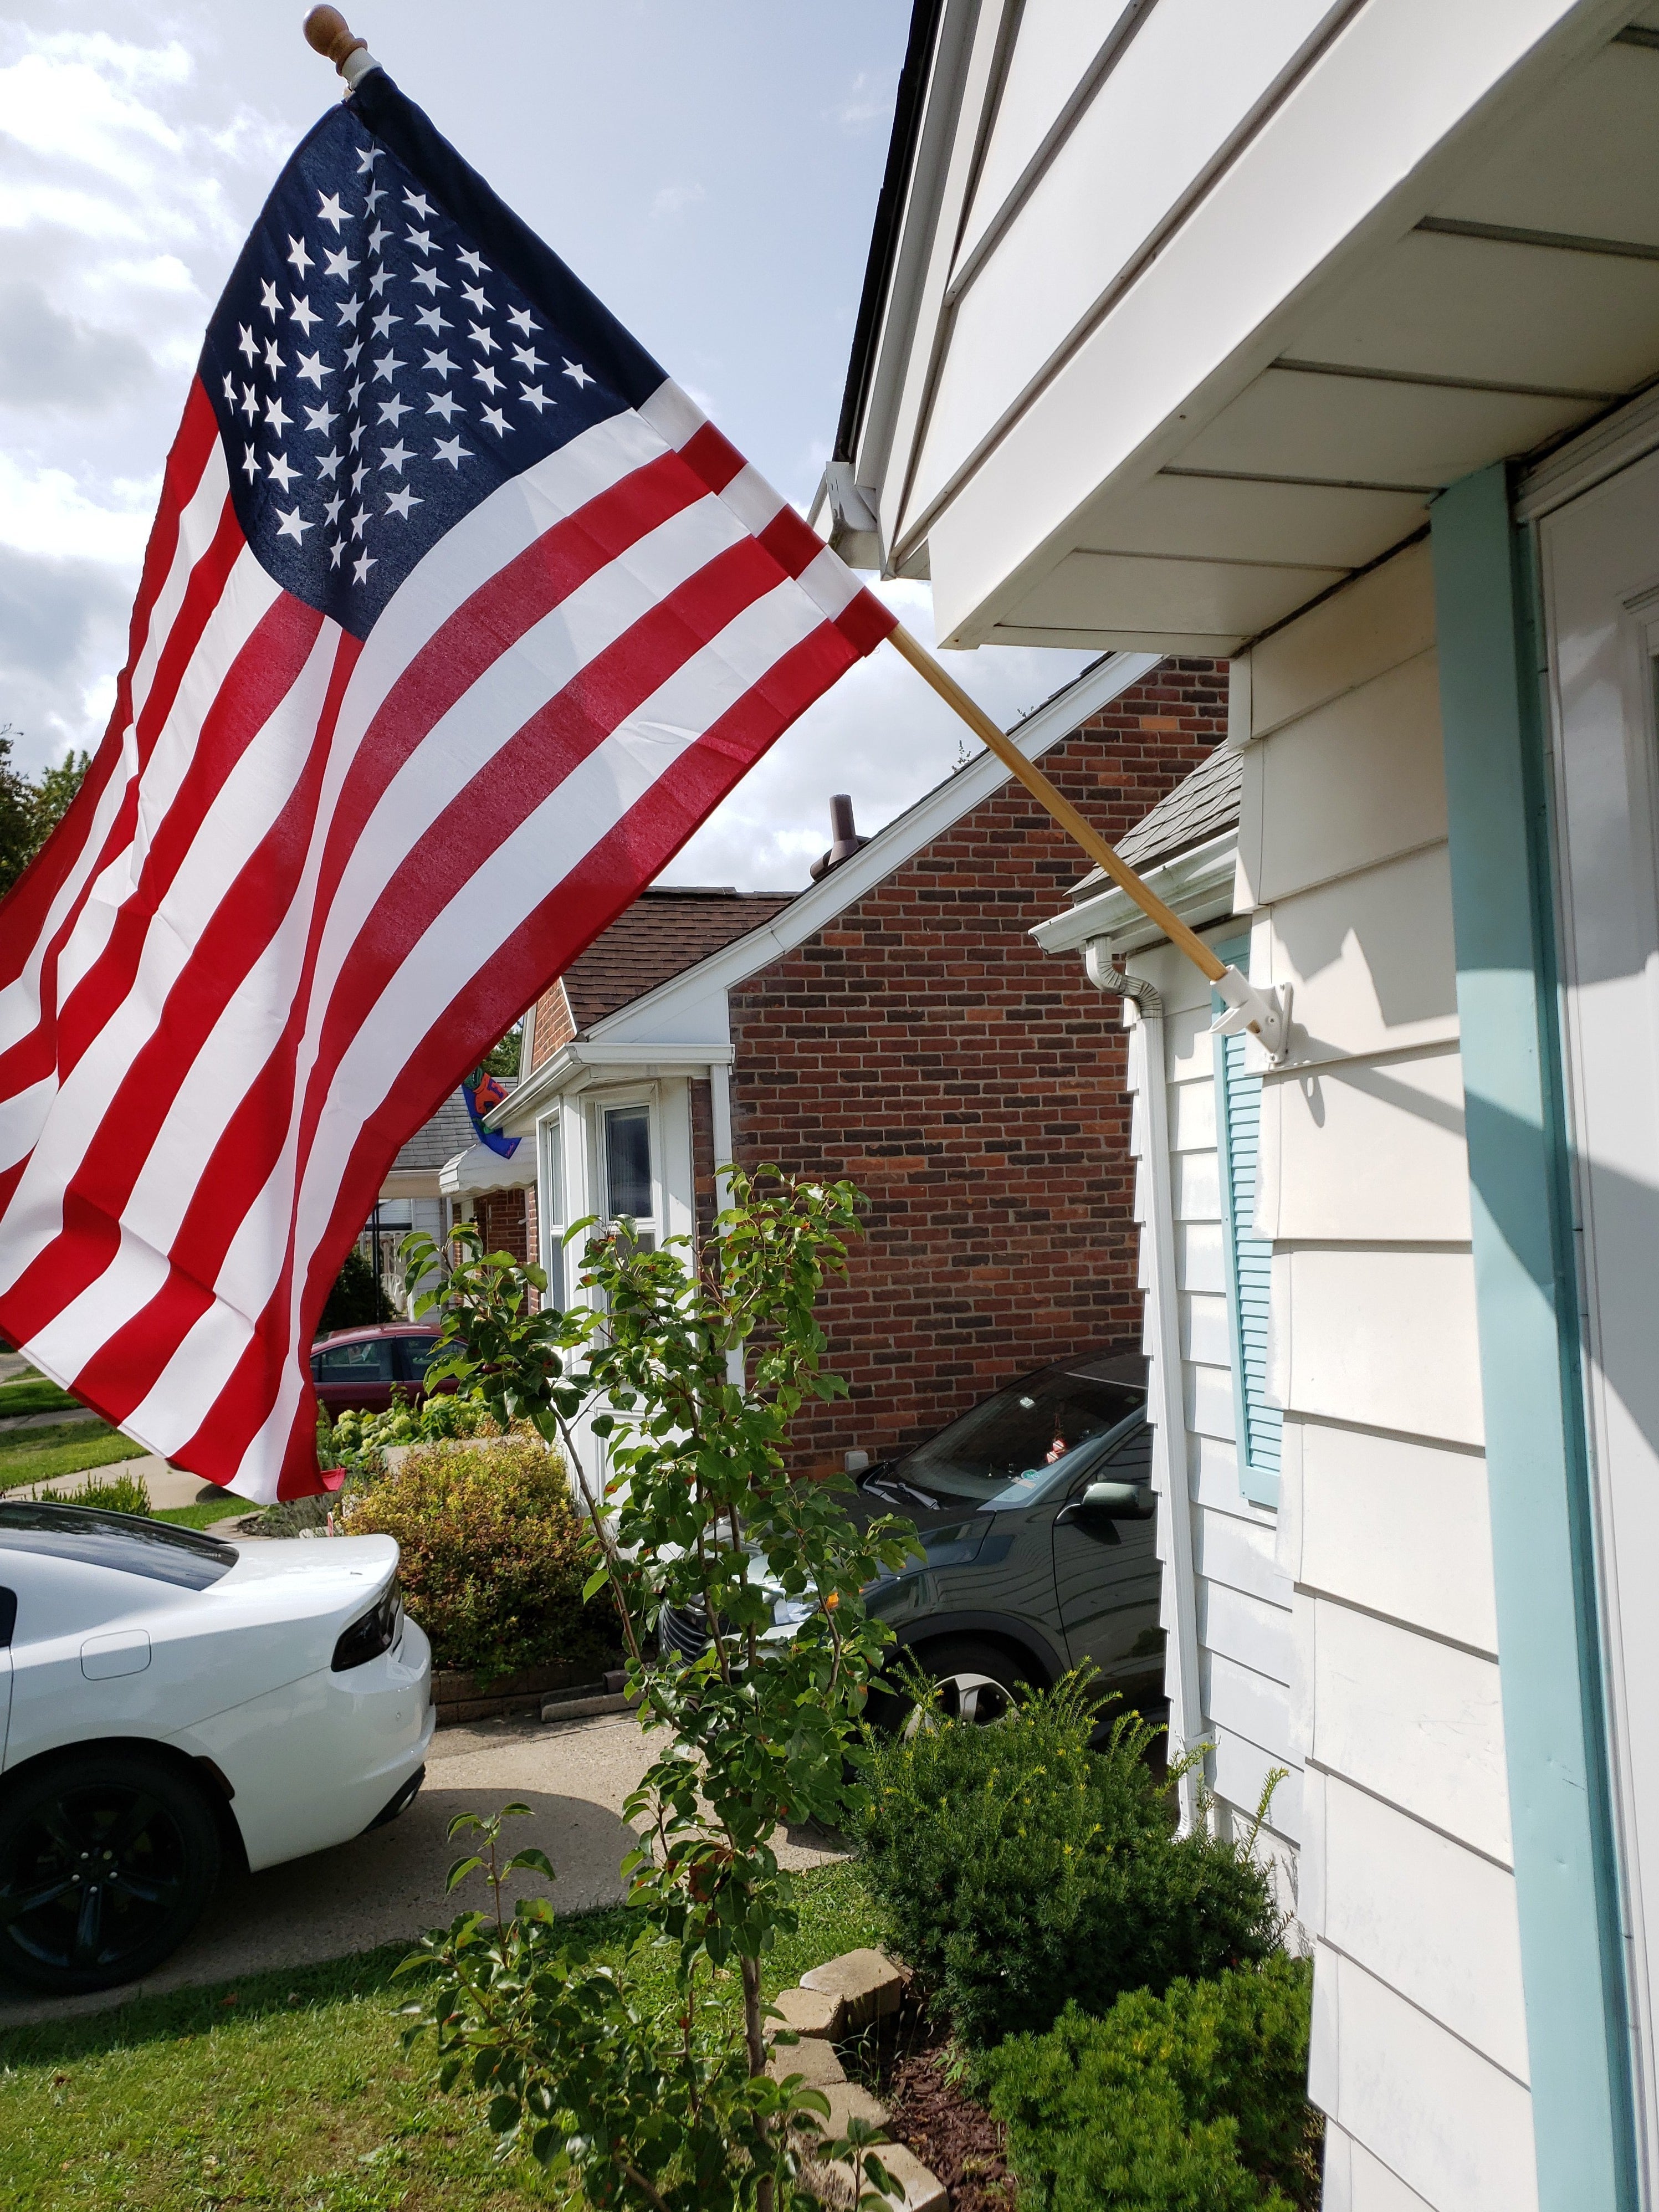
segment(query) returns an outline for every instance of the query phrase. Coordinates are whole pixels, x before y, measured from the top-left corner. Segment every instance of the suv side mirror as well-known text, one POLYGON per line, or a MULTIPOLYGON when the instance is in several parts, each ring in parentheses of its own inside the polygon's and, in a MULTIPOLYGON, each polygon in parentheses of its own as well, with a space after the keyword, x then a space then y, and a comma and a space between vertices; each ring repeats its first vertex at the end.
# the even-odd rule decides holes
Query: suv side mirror
POLYGON ((1074 1503, 1078 1521, 1146 1520, 1153 1516, 1157 1504, 1150 1488, 1132 1483, 1104 1480, 1090 1483, 1074 1503))

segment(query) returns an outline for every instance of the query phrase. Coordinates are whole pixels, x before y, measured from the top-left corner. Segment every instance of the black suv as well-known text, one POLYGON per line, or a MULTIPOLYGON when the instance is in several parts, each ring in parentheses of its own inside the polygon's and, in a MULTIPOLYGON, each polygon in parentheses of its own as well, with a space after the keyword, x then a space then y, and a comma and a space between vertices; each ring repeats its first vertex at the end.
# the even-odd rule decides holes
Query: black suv
MULTIPOLYGON (((997 1391, 908 1455, 872 1467, 858 1476, 858 1510, 866 1516, 899 1511, 915 1521, 926 1555, 870 1586, 866 1601, 940 1686, 943 1709, 983 1723, 1000 1717, 1023 1686, 1050 1683, 1082 1661, 1093 1661, 1105 1685, 1142 1702, 1162 1698, 1163 1650, 1144 1358, 1120 1353, 1057 1364, 997 1391)), ((665 1609, 659 1627, 665 1644, 690 1656, 703 1646, 702 1620, 665 1609)), ((898 1694, 872 1696, 872 1717, 901 1725, 908 1706, 898 1694)), ((794 1602, 780 1595, 774 1611, 781 1628, 799 1615, 794 1602)))

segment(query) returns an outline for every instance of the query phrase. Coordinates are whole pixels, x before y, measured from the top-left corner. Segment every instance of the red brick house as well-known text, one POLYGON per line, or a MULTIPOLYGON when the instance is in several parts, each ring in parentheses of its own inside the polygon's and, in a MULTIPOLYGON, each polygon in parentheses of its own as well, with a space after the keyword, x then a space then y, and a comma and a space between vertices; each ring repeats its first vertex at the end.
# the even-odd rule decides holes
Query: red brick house
MULTIPOLYGON (((1025 935, 1085 871, 1073 845, 991 757, 978 757, 797 896, 659 887, 648 891, 542 997, 527 1024, 519 1085, 493 1117, 534 1164, 530 1235, 557 1284, 563 1226, 586 1215, 633 1217, 645 1236, 708 1234, 718 1160, 854 1180, 870 1198, 866 1235, 823 1308, 833 1367, 849 1382, 850 1399, 804 1413, 797 1429, 810 1463, 882 1455, 932 1431, 990 1388, 1043 1362, 1140 1336, 1123 1041, 1080 971, 1046 959, 1025 935)), ((1218 663, 1124 653, 1101 662, 1018 726, 1016 738, 1109 838, 1121 835, 1207 755, 1225 734, 1226 670, 1218 663)))

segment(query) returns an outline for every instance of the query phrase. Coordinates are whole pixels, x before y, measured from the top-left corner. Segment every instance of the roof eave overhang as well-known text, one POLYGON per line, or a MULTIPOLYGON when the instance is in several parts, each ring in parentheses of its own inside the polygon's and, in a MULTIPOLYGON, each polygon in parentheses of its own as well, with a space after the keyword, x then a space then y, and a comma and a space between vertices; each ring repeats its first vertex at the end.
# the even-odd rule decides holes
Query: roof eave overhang
MULTIPOLYGON (((1181 920, 1194 928, 1229 917, 1234 910, 1238 831, 1236 826, 1145 872, 1144 880, 1181 920)), ((1166 941, 1164 932, 1146 917, 1124 891, 1113 885, 1032 928, 1030 933, 1045 953, 1082 953, 1091 943, 1106 941, 1115 953, 1127 954, 1166 941)))
POLYGON ((706 1073, 714 1066, 730 1066, 733 1053, 729 1039, 667 1042, 607 1040, 597 1033, 568 1042, 485 1118, 487 1127, 507 1134, 522 1134, 558 1097, 613 1074, 620 1079, 706 1073))

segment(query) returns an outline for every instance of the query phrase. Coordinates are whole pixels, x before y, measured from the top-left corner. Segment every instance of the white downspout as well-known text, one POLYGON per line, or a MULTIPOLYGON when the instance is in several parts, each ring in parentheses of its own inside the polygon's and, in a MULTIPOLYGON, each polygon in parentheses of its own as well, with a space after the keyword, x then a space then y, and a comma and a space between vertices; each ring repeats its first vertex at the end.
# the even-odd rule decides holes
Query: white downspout
POLYGON ((723 1062, 711 1062, 708 1068, 711 1092, 711 1139, 714 1155, 716 1212, 727 1210, 731 1202, 730 1184, 723 1170, 732 1162, 730 1068, 723 1062))
MULTIPOLYGON (((1096 939, 1085 948, 1085 966, 1091 982, 1134 1006, 1136 1017, 1129 1026, 1129 1086, 1141 1104, 1148 1216, 1145 1230, 1152 1358, 1153 1484, 1164 1503, 1160 1522, 1171 1595, 1173 1649, 1166 1671, 1171 1747, 1181 1753, 1205 1741, 1196 1625, 1196 1601, 1178 1288, 1175 1258, 1164 1009, 1155 988, 1112 964, 1108 943, 1096 939)), ((1197 1820, 1201 1769, 1185 1775, 1179 1786, 1180 1827, 1185 1833, 1197 1820)))
MULTIPOLYGON (((731 1204, 730 1182, 723 1170, 732 1163, 732 1139, 729 1066, 724 1061, 709 1063, 711 1100, 711 1135, 714 1158, 716 1213, 724 1212, 731 1204)), ((727 1355, 727 1380, 740 1389, 745 1382, 744 1359, 742 1349, 732 1349, 727 1355)))

